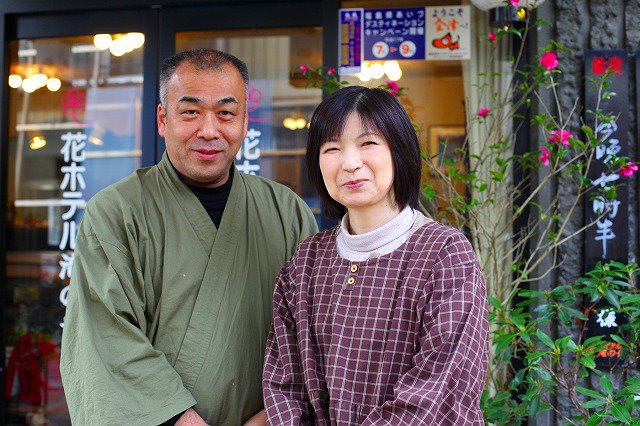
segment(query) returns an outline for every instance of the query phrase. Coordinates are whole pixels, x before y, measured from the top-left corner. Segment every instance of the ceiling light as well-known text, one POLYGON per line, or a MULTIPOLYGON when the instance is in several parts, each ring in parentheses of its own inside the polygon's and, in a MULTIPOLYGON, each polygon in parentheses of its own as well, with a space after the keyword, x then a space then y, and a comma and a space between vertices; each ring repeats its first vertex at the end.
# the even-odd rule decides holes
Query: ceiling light
POLYGON ((30 140, 29 145, 30 149, 35 150, 39 149, 45 146, 47 142, 45 138, 41 136, 36 136, 30 140))
POLYGON ((8 78, 8 84, 10 87, 15 89, 20 87, 22 83, 22 77, 19 75, 15 74, 11 74, 8 78))
POLYGON ((61 87, 61 83, 60 79, 56 78, 49 78, 46 83, 47 89, 53 92, 58 91, 61 87))
POLYGON ((112 38, 110 34, 96 34, 93 41, 96 48, 100 50, 104 50, 108 49, 111 45, 112 41, 112 38))

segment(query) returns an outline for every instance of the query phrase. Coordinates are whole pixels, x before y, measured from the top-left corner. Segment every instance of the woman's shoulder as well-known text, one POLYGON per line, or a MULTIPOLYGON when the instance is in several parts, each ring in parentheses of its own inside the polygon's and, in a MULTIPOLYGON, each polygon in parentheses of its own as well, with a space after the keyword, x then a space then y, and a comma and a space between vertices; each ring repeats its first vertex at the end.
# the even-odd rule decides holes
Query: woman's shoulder
POLYGON ((459 230, 450 226, 441 224, 434 220, 429 219, 415 231, 412 239, 414 243, 413 250, 417 252, 431 252, 440 260, 446 260, 454 264, 460 264, 475 261, 476 259, 472 246, 465 234, 459 230))

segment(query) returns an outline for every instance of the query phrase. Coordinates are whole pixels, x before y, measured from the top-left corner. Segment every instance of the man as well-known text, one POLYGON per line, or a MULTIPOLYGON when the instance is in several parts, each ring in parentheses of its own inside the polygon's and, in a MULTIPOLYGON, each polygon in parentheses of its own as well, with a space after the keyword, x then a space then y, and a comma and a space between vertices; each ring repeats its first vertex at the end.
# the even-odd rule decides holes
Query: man
POLYGON ((160 103, 156 111, 159 134, 165 138, 166 151, 160 164, 139 171, 95 195, 86 208, 78 235, 62 344, 61 372, 72 421, 76 424, 218 424, 231 425, 244 423, 262 410, 261 375, 265 342, 270 324, 274 279, 281 265, 293 254, 299 241, 317 230, 310 208, 288 188, 259 177, 241 174, 231 165, 248 129, 247 100, 248 71, 245 64, 231 55, 210 49, 182 52, 164 62, 160 78, 160 103))

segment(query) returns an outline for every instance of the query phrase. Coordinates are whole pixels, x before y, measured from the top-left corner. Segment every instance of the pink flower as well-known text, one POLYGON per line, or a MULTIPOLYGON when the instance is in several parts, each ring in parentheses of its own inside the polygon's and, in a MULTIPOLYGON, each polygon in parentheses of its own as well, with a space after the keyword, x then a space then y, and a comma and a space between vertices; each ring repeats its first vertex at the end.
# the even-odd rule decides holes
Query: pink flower
POLYGON ((332 75, 336 73, 336 69, 333 67, 332 67, 328 69, 326 73, 328 74, 326 75, 332 75))
POLYGON ((484 118, 488 116, 491 112, 491 110, 487 108, 481 108, 477 110, 476 115, 479 117, 484 118))
POLYGON ((556 53, 552 51, 549 51, 540 57, 539 61, 543 68, 544 68, 548 71, 552 70, 558 67, 559 64, 556 53))
POLYGON ((638 165, 632 162, 627 162, 626 165, 622 166, 619 171, 619 174, 625 177, 629 177, 631 176, 638 171, 638 165))
POLYGON ((309 69, 306 65, 300 65, 299 68, 300 72, 304 75, 306 75, 308 73, 309 69))
POLYGON ((541 153, 539 157, 539 161, 545 166, 549 165, 550 152, 547 147, 541 146, 543 147, 538 147, 541 152, 541 153))
POLYGON ((559 130, 552 130, 547 142, 559 143, 565 146, 570 146, 569 139, 573 137, 573 135, 570 131, 561 129, 559 130))
POLYGON ((490 31, 487 35, 487 40, 490 42, 494 42, 496 39, 497 38, 495 33, 491 32, 490 31))
POLYGON ((390 93, 395 96, 397 95, 400 89, 399 85, 394 81, 390 81, 387 81, 386 85, 388 86, 389 90, 390 93))
POLYGON ((521 0, 509 0, 509 4, 510 2, 511 6, 516 7, 519 5, 520 1, 521 0))

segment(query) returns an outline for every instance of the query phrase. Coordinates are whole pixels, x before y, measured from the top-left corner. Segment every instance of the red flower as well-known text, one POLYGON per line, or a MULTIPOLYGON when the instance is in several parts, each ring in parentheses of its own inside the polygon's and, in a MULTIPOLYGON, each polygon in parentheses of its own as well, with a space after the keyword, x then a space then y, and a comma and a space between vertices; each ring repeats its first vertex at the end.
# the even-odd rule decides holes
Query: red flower
POLYGON ((629 177, 631 176, 638 171, 638 165, 632 162, 627 162, 626 165, 622 166, 619 171, 619 174, 625 177, 629 177))
POLYGON ((304 75, 306 75, 308 73, 309 69, 306 65, 300 65, 299 68, 300 72, 304 75))
POLYGON ((488 116, 491 112, 491 110, 487 108, 481 108, 477 110, 476 115, 479 117, 484 118, 488 116))
POLYGON ((538 148, 541 152, 541 153, 539 157, 539 161, 545 166, 549 165, 550 152, 546 147, 543 146, 538 148))
POLYGON ((516 7, 519 5, 520 1, 521 0, 509 0, 509 4, 510 2, 511 6, 516 7))
POLYGON ((559 64, 556 53, 552 51, 549 51, 540 57, 539 61, 542 66, 548 71, 550 71, 558 67, 559 64))
POLYGON ((490 31, 487 35, 487 39, 489 42, 493 42, 495 41, 497 37, 495 33, 491 32, 490 31))
POLYGON ((608 70, 612 72, 613 74, 617 75, 621 75, 623 74, 622 70, 622 66, 623 64, 622 59, 617 56, 614 56, 609 58, 608 63, 608 70))
POLYGON ((569 139, 573 137, 571 132, 567 130, 559 129, 561 130, 552 130, 547 142, 554 143, 559 143, 566 146, 570 146, 569 139))
POLYGON ((599 57, 594 57, 592 60, 592 72, 596 75, 604 75, 606 71, 606 60, 602 57, 597 56, 599 57))
POLYGON ((396 96, 400 90, 400 88, 398 84, 394 81, 389 80, 386 84, 389 89, 389 91, 392 95, 396 96))
POLYGON ((336 73, 336 69, 333 67, 332 67, 328 69, 326 73, 328 74, 326 75, 332 75, 336 73))

